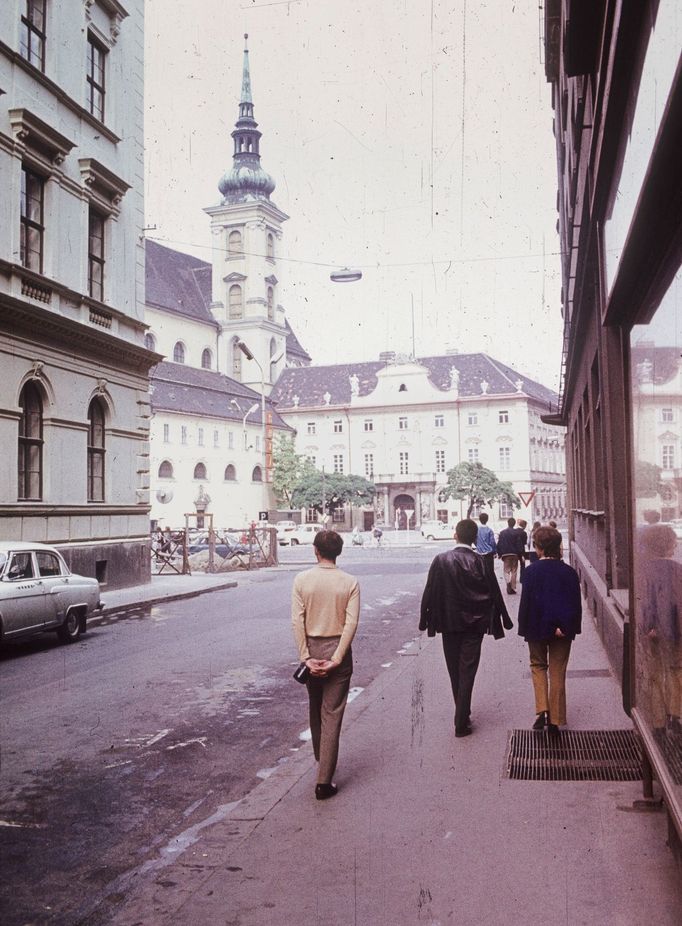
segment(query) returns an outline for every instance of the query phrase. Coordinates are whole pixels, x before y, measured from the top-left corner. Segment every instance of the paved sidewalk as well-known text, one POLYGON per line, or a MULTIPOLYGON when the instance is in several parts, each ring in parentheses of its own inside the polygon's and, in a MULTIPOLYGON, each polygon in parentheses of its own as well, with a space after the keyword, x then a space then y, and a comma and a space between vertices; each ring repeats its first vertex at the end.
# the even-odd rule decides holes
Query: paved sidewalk
POLYGON ((246 572, 228 576, 224 574, 164 575, 153 575, 149 583, 125 588, 108 590, 104 587, 101 592, 101 598, 104 604, 103 610, 89 619, 88 624, 96 623, 98 618, 112 613, 141 608, 169 601, 192 597, 212 591, 237 587, 239 578, 250 575, 246 572))
MULTIPOLYGON (((641 783, 508 781, 503 770, 509 729, 527 726, 535 718, 525 645, 513 631, 504 642, 486 639, 473 702, 475 735, 454 739, 451 696, 439 640, 419 635, 347 709, 337 780, 340 794, 325 803, 314 800, 315 771, 309 743, 240 802, 222 807, 212 818, 195 822, 119 884, 125 901, 108 922, 124 926, 168 924, 238 926, 398 926, 416 924, 471 926, 555 926, 636 926, 653 921, 659 926, 679 926, 681 897, 678 871, 667 847, 665 814, 637 812, 633 804, 641 798, 641 783)), ((630 726, 621 706, 618 682, 604 671, 569 679, 569 722, 573 729, 622 729, 630 726)), ((606 657, 588 616, 568 669, 606 670, 606 657)))

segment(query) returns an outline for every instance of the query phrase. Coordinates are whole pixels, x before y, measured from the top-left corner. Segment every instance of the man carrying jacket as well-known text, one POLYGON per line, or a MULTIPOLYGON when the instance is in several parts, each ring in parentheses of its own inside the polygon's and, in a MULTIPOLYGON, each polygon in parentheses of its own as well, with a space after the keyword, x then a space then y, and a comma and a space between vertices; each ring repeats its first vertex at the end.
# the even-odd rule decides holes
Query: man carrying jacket
POLYGON ((487 574, 481 556, 471 548, 477 538, 477 525, 473 520, 465 519, 457 524, 455 530, 455 548, 436 556, 431 565, 421 603, 420 631, 427 630, 429 636, 442 635, 443 648, 455 703, 455 737, 463 737, 472 734, 470 715, 472 693, 484 634, 491 633, 497 639, 504 636, 502 625, 509 630, 513 626, 506 609, 497 581, 487 574))

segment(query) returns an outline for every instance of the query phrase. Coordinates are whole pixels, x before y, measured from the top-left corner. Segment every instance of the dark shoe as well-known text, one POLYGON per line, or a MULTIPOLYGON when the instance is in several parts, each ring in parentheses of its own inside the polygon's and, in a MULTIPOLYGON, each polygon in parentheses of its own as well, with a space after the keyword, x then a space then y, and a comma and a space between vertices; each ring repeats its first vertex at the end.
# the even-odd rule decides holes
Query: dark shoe
POLYGON ((315 796, 317 800, 324 800, 332 797, 337 794, 338 788, 335 784, 317 784, 315 788, 315 796))
POLYGON ((510 594, 513 592, 512 585, 508 581, 507 586, 507 593, 510 594))
POLYGON ((548 716, 547 712, 545 711, 537 714, 536 719, 532 726, 533 730, 539 731, 543 730, 547 722, 548 716))
POLYGON ((458 738, 465 737, 472 734, 473 730, 471 724, 469 724, 464 727, 455 729, 455 737, 458 738))
POLYGON ((516 593, 515 588, 514 590, 511 586, 511 584, 508 589, 508 594, 511 595, 515 595, 516 593))
POLYGON ((559 726, 548 721, 547 726, 547 732, 550 737, 559 737, 559 726))

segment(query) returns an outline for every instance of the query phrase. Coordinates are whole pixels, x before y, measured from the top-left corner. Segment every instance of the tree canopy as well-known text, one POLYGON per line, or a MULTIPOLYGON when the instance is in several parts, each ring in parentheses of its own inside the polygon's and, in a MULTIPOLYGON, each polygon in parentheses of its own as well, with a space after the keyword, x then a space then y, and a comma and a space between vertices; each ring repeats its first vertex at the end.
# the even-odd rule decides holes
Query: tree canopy
POLYGON ((521 501, 514 491, 511 483, 499 480, 496 474, 479 463, 462 462, 447 472, 448 482, 445 490, 448 497, 467 502, 467 517, 470 517, 474 508, 485 503, 490 507, 495 502, 504 502, 515 508, 521 508, 521 501))
POLYGON ((662 479, 662 468, 656 464, 645 460, 637 460, 635 467, 635 479, 636 491, 639 497, 652 498, 665 492, 665 483, 662 479))
POLYGON ((286 435, 280 435, 273 449, 273 457, 272 480, 273 490, 278 501, 287 503, 287 507, 292 507, 292 494, 297 484, 310 474, 316 472, 314 467, 306 457, 295 452, 293 439, 286 435))
POLYGON ((371 503, 376 492, 375 484, 361 476, 335 473, 325 474, 311 467, 302 477, 292 491, 291 502, 293 508, 305 507, 312 508, 323 514, 322 501, 324 495, 326 510, 331 511, 335 508, 345 504, 362 505, 371 503))

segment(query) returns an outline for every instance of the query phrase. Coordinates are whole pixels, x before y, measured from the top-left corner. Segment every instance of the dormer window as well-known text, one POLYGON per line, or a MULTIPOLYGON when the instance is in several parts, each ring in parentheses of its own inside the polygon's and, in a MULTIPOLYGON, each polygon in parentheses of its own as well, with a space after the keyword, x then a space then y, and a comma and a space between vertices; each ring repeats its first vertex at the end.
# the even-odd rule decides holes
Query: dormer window
POLYGON ((405 384, 403 382, 399 387, 399 392, 407 392, 407 388, 405 384))

